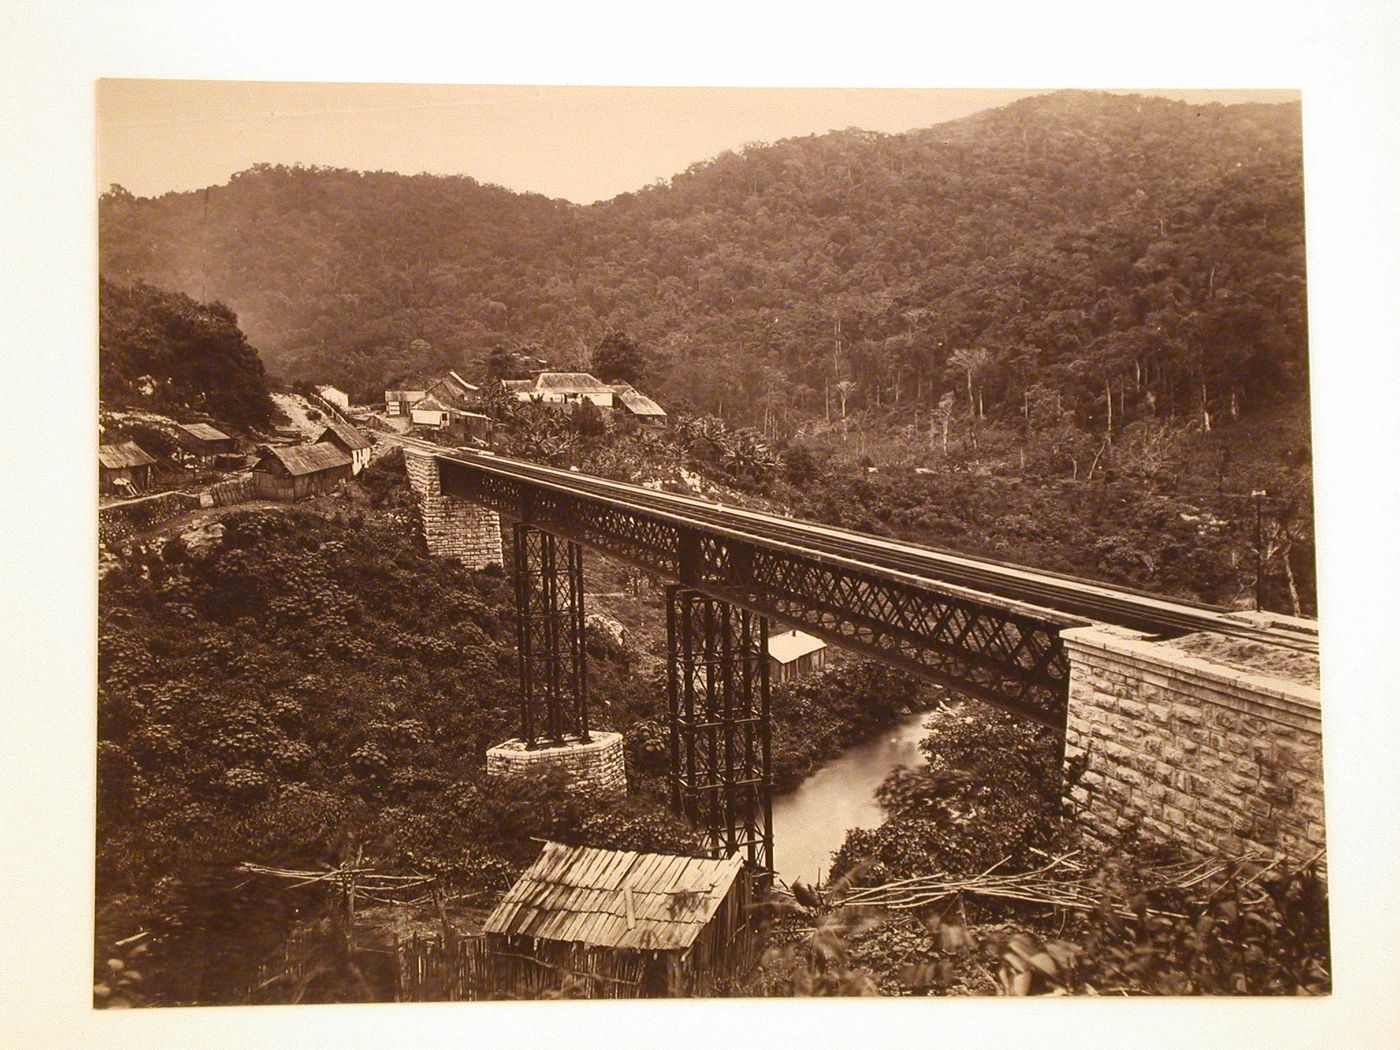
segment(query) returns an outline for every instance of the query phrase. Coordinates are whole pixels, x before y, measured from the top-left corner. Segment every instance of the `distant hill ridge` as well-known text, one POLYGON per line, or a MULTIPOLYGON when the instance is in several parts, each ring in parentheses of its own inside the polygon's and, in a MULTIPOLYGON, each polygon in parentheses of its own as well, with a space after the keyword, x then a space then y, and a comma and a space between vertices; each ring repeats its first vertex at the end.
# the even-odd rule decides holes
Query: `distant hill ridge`
POLYGON ((1298 104, 1194 105, 1156 97, 1058 91, 933 127, 890 135, 852 129, 753 146, 692 165, 669 181, 586 207, 455 177, 258 166, 215 188, 145 200, 116 190, 101 199, 101 268, 108 280, 148 282, 228 304, 275 374, 335 383, 361 398, 413 369, 469 364, 493 345, 538 344, 552 365, 587 367, 588 350, 612 326, 627 330, 653 358, 646 385, 661 398, 748 419, 792 421, 831 410, 833 386, 849 382, 850 408, 913 400, 931 407, 950 389, 988 415, 1022 412, 1036 384, 1056 393, 1086 426, 1108 408, 1129 412, 1226 401, 1246 412, 1263 398, 1306 390, 1301 134, 1298 104), (974 377, 953 352, 979 348, 974 377))

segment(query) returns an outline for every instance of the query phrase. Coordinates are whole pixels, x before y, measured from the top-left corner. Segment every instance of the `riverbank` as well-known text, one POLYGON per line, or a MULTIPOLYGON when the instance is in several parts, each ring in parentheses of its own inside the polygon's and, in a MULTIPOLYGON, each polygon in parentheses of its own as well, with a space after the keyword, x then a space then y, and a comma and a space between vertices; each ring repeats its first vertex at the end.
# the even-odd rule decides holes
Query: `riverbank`
POLYGON ((935 710, 930 708, 911 712, 893 725, 878 731, 817 767, 790 791, 777 795, 773 801, 774 858, 777 877, 790 886, 798 879, 811 886, 826 880, 833 856, 852 829, 872 829, 883 823, 886 816, 876 797, 880 785, 896 767, 923 765, 924 757, 918 746, 929 730, 925 726, 935 710))

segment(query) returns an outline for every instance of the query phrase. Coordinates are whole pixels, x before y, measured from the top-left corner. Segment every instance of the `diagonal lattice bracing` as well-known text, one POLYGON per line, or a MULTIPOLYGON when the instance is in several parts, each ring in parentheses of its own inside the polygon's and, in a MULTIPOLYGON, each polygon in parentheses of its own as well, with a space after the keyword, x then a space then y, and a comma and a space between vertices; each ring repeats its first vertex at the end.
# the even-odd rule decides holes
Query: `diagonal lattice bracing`
POLYGON ((668 693, 671 757, 671 798, 673 808, 703 830, 713 856, 742 854, 751 866, 769 878, 773 869, 771 750, 766 618, 692 590, 674 585, 667 588, 667 610, 669 662, 668 693))
POLYGON ((520 735, 530 749, 544 743, 561 744, 567 735, 589 740, 584 639, 584 614, 581 546, 519 523, 513 529, 513 572, 517 609, 517 638, 520 674, 520 735))
POLYGON ((1068 693, 1068 666, 1058 632, 1067 623, 1025 613, 1012 605, 874 567, 864 568, 783 544, 686 523, 589 495, 540 487, 442 460, 444 491, 481 502, 518 521, 528 521, 538 529, 608 553, 715 598, 788 623, 966 694, 999 705, 1062 731, 1068 693))

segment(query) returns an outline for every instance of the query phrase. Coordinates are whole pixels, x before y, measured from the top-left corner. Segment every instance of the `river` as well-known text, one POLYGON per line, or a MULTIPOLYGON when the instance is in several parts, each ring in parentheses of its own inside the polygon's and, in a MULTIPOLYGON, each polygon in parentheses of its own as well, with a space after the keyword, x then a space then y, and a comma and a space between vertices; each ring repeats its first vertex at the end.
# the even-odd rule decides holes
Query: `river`
POLYGON ((923 756, 917 745, 928 734, 924 726, 934 712, 922 711, 910 715, 866 741, 854 745, 807 776, 796 789, 773 798, 773 821, 775 864, 778 877, 790 885, 797 877, 809 885, 826 876, 833 852, 843 844, 848 828, 878 828, 885 816, 875 797, 876 790, 897 765, 922 765, 923 756))

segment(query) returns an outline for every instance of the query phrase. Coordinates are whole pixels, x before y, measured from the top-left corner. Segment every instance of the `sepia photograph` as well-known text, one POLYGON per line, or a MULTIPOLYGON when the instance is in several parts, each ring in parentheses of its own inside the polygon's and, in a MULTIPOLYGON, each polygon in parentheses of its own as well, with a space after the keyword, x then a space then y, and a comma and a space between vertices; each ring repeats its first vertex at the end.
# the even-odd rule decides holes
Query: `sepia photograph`
POLYGON ((1116 1050, 1383 1050, 1400 1040, 1400 880, 1397 515, 1400 511, 1400 122, 1400 8, 1377 0, 1038 5, 565 2, 334 4, 327 0, 31 0, 1 5, 0 350, 6 362, 0 783, 0 1044, 30 1050, 426 1050, 438 1047, 636 1050, 1112 1047, 1116 1050))
POLYGON ((95 84, 97 268, 96 826, 91 967, 93 1008, 669 998, 1323 996, 1332 994, 1304 196, 1304 94, 1295 89, 611 87, 112 78, 95 84))

